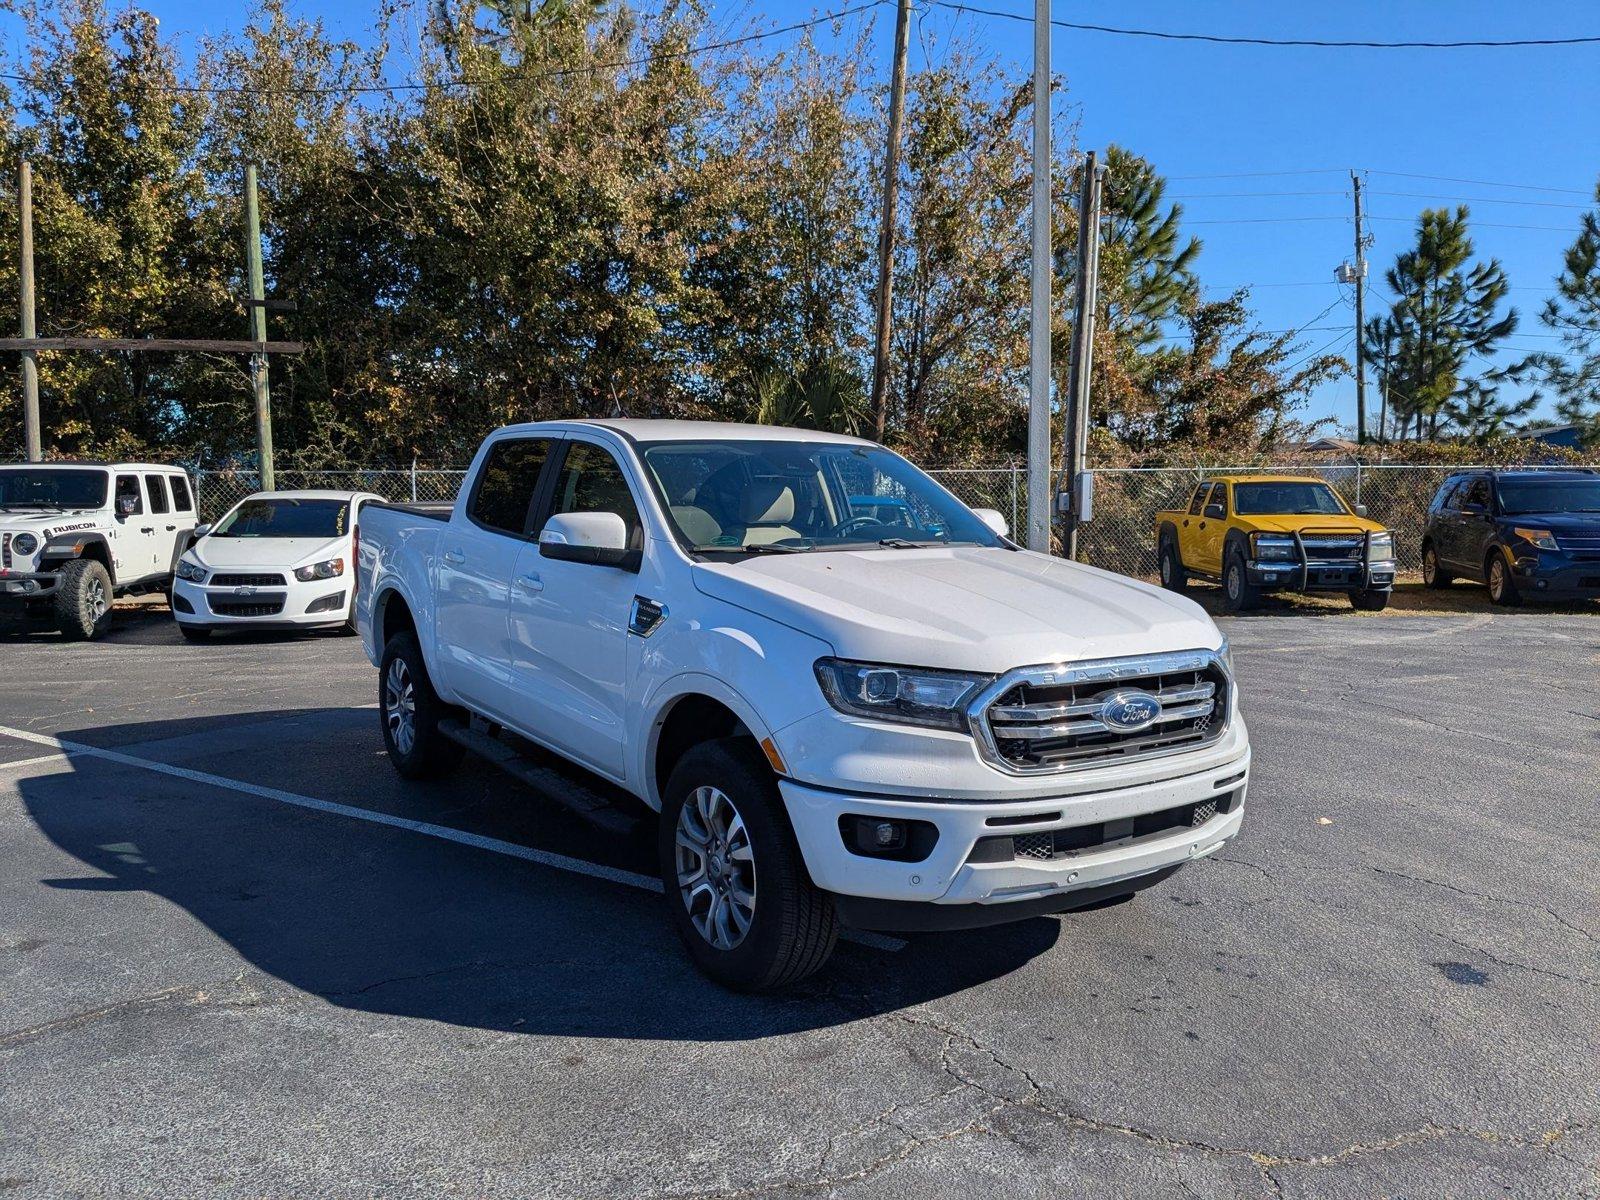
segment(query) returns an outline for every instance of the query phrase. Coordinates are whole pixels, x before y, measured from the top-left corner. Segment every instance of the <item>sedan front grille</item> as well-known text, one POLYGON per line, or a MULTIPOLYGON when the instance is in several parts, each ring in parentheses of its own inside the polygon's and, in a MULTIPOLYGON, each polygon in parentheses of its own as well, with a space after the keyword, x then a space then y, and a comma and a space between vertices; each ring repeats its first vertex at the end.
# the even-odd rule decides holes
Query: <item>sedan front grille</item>
POLYGON ((243 586, 260 587, 286 587, 286 578, 281 574, 262 574, 220 573, 212 576, 209 582, 214 587, 239 587, 243 586))
POLYGON ((278 615, 284 610, 286 597, 282 594, 273 597, 269 596, 241 601, 224 600, 212 597, 208 602, 212 613, 222 616, 237 617, 264 617, 278 615))
POLYGON ((1024 774, 1057 772, 1196 749, 1218 739, 1228 724, 1231 680, 1221 659, 1211 651, 1188 652, 1021 669, 1003 675, 978 698, 971 721, 985 755, 1004 770, 1024 774))

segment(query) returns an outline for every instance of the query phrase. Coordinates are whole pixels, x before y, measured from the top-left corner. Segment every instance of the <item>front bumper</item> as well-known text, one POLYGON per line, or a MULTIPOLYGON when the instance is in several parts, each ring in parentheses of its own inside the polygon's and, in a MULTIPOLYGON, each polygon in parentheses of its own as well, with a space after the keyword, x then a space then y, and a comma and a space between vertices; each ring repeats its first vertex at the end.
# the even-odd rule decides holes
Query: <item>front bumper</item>
MULTIPOLYGON (((784 778, 778 782, 808 870, 817 886, 838 895, 943 906, 1022 906, 1012 910, 1018 918, 1030 915, 1031 902, 1065 898, 1067 893, 1099 889, 1102 896, 1137 890, 1137 880, 1213 853, 1240 831, 1251 756, 1247 747, 1231 761, 1149 784, 1029 800, 934 801, 866 795, 811 787, 784 778), (1122 837, 1043 860, 1016 855, 994 862, 994 839, 1100 825, 1120 830, 1128 820, 1216 800, 1228 807, 1194 827, 1166 828, 1145 836, 1122 837), (938 839, 920 862, 867 857, 848 849, 840 825, 841 817, 927 822, 937 828, 938 839)), ((1059 907, 1074 907, 1068 898, 1059 907)))
POLYGON ((54 593, 59 583, 59 573, 23 572, 0 569, 0 600, 26 601, 48 597, 54 593))
POLYGON ((233 628, 289 629, 339 626, 347 620, 350 613, 350 592, 354 577, 349 575, 311 582, 297 581, 290 572, 282 572, 289 581, 285 586, 264 586, 252 588, 219 587, 176 578, 173 585, 173 613, 179 624, 212 629, 233 628))
POLYGON ((1352 560, 1326 561, 1311 560, 1307 562, 1252 560, 1246 563, 1247 578, 1251 585, 1261 590, 1330 591, 1387 590, 1392 588, 1397 573, 1397 562, 1393 560, 1364 563, 1352 560))
POLYGON ((1529 555, 1515 559, 1512 567, 1522 595, 1534 598, 1567 599, 1600 598, 1600 561, 1575 562, 1562 553, 1542 552, 1535 556, 1529 555))

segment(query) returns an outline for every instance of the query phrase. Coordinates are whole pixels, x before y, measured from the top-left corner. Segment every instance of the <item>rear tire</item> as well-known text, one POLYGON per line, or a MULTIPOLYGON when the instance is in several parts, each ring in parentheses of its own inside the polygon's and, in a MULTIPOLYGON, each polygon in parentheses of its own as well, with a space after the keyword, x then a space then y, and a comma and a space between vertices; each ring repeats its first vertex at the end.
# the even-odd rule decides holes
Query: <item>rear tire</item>
POLYGON ((1351 604, 1355 610, 1373 612, 1382 611, 1387 607, 1391 594, 1389 590, 1364 590, 1355 592, 1349 593, 1351 604))
POLYGON ((1495 548, 1486 560, 1485 576, 1489 597, 1494 604, 1505 607, 1519 606, 1522 598, 1503 553, 1495 548))
POLYGON ((54 598, 54 609, 57 626, 63 637, 69 640, 92 640, 104 634, 110 625, 113 588, 109 573, 104 565, 91 559, 75 559, 63 564, 54 598))
POLYGON ((1453 583, 1454 577, 1444 569, 1438 558, 1435 546, 1431 542, 1424 544, 1422 552, 1422 572, 1424 585, 1431 589, 1446 589, 1453 583))
POLYGON ((1168 590, 1178 593, 1183 593, 1187 589, 1188 575, 1182 565, 1180 556, 1172 537, 1162 537, 1158 554, 1160 578, 1161 585, 1168 590))
POLYGON ((380 721, 386 749, 395 768, 402 777, 413 780, 438 777, 457 766, 462 760, 465 748, 441 734, 438 723, 451 712, 433 689, 415 634, 403 631, 390 639, 380 661, 378 697, 380 721))
POLYGON ((671 919, 694 963, 714 981, 736 991, 758 991, 789 986, 819 970, 829 958, 838 937, 838 920, 831 898, 811 882, 770 767, 749 738, 726 738, 692 747, 674 768, 665 790, 658 842, 660 869, 671 919))
POLYGON ((1256 607, 1259 600, 1259 590, 1249 583, 1244 558, 1236 551, 1229 556, 1224 571, 1223 589, 1225 609, 1232 614, 1256 607))

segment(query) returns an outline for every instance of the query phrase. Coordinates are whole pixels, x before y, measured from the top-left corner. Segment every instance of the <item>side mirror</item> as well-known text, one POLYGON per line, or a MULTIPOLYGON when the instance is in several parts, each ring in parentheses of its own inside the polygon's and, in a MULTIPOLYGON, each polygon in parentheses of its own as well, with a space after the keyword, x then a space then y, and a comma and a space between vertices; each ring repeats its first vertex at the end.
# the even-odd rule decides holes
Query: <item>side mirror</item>
POLYGON ((1009 527, 1006 520, 999 511, 991 508, 974 508, 973 512, 990 530, 1003 537, 1009 536, 1009 527))
POLYGON ((617 567, 637 571, 639 566, 640 554, 627 548, 628 534, 626 524, 619 514, 608 512, 580 512, 552 515, 539 535, 540 555, 551 559, 617 567))
POLYGON ((209 524, 203 524, 195 527, 192 531, 192 539, 196 541, 206 536, 211 532, 212 526, 209 524))
POLYGON ((1363 518, 1367 517, 1368 513, 1367 506, 1360 504, 1354 505, 1354 512, 1356 516, 1363 518))
POLYGON ((1465 515, 1481 516, 1485 514, 1487 510, 1483 504, 1477 503, 1463 503, 1460 510, 1465 515))
POLYGON ((117 498, 116 507, 118 516, 125 518, 138 513, 139 503, 135 497, 125 495, 117 498))
POLYGON ((1203 516, 1208 519, 1220 520, 1225 519, 1225 514, 1221 504, 1211 503, 1205 506, 1203 512, 1203 516))

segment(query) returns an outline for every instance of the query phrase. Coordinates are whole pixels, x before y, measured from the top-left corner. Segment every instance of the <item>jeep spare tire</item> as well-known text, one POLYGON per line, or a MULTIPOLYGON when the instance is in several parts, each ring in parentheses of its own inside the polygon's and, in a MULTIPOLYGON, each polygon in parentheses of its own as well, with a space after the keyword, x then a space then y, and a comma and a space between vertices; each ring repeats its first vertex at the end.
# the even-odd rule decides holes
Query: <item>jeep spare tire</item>
POLYGON ((89 640, 99 637, 109 628, 113 589, 109 573, 101 563, 87 559, 74 559, 63 565, 55 595, 55 615, 58 628, 63 637, 72 640, 89 640))

